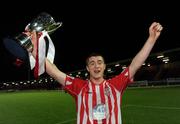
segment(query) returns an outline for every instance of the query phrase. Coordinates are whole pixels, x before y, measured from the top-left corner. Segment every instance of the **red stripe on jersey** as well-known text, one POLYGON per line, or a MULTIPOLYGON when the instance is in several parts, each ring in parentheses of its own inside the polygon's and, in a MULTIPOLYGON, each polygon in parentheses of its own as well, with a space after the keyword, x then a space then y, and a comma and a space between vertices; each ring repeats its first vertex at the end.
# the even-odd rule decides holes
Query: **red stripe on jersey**
MULTIPOLYGON (((100 87, 99 86, 100 91, 101 103, 105 104, 106 106, 105 99, 105 93, 104 89, 105 85, 105 81, 99 85, 100 87)), ((102 122, 102 124, 106 124, 106 119, 103 119, 102 122)), ((106 109, 105 111, 107 111, 106 109)))
MULTIPOLYGON (((117 119, 118 111, 118 107, 116 106, 118 106, 117 102, 117 98, 115 90, 112 89, 112 91, 111 89, 114 100, 114 109, 112 111, 114 112, 115 120, 115 124, 118 124, 117 121, 118 123, 117 119)), ((120 105, 119 104, 119 106, 120 106, 120 105)))
MULTIPOLYGON (((108 98, 108 103, 109 117, 109 121, 108 119, 109 124, 112 124, 111 120, 112 116, 112 104, 111 97, 113 96, 109 95, 112 93, 109 93, 108 98)), ((110 90, 111 90, 109 86, 106 85, 106 89, 107 88, 110 90)), ((110 92, 112 91, 108 91, 110 92)))
MULTIPOLYGON (((80 124, 84 124, 82 123, 83 122, 84 112, 86 111, 84 110, 84 105, 83 105, 83 94, 81 94, 81 96, 80 96, 82 99, 81 99, 81 106, 80 106, 80 124)), ((83 93, 83 92, 82 92, 83 93)))
MULTIPOLYGON (((89 84, 90 82, 92 87, 92 110, 97 104, 97 98, 96 93, 95 84, 92 83, 89 81, 89 84)), ((93 124, 98 124, 97 121, 98 120, 93 120, 93 124)))
POLYGON ((105 80, 103 83, 99 85, 100 87, 100 91, 101 103, 104 103, 105 105, 105 96, 104 89, 105 85, 104 87, 105 82, 105 80))
MULTIPOLYGON (((89 91, 89 86, 88 89, 84 89, 86 90, 85 93, 85 101, 87 101, 89 102, 85 102, 86 109, 85 107, 87 115, 90 115, 89 111, 92 107, 90 109, 90 102, 92 102, 92 100, 90 101, 87 100, 91 99, 88 97, 92 97, 90 95, 91 93, 89 91)), ((90 119, 88 116, 87 120, 87 124, 91 124, 90 119)))

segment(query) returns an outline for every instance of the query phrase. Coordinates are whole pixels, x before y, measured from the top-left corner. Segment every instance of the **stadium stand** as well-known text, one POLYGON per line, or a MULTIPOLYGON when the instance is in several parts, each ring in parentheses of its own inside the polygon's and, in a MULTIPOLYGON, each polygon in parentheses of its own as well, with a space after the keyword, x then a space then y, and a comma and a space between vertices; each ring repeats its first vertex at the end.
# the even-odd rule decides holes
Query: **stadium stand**
MULTIPOLYGON (((135 82, 129 87, 135 87, 149 86, 170 85, 180 85, 180 48, 176 48, 178 49, 174 49, 157 53, 150 55, 146 62, 145 62, 141 68, 136 74, 134 78, 135 82)), ((10 91, 14 90, 18 90, 41 89, 51 90, 54 89, 62 89, 62 87, 52 78, 47 75, 46 75, 37 80, 19 81, 0 82, 0 90, 10 90, 10 91)), ((105 72, 105 78, 110 78, 118 74, 131 63, 131 59, 125 59, 127 60, 123 60, 111 63, 108 63, 105 72)), ((73 72, 67 73, 72 76, 81 78, 86 79, 88 78, 88 72, 84 69, 80 70, 78 70, 73 72)))

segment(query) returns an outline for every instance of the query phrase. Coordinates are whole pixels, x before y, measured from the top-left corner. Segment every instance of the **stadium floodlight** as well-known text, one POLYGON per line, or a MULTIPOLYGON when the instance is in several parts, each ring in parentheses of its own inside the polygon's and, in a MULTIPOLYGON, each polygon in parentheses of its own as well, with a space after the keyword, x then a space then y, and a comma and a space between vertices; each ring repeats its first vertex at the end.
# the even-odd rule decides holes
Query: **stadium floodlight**
POLYGON ((119 67, 121 65, 118 63, 114 65, 116 66, 114 67, 119 67))
POLYGON ((162 61, 164 62, 168 62, 169 61, 169 57, 165 57, 165 59, 164 57, 162 61))
POLYGON ((163 55, 158 55, 157 58, 163 58, 165 56, 163 55))

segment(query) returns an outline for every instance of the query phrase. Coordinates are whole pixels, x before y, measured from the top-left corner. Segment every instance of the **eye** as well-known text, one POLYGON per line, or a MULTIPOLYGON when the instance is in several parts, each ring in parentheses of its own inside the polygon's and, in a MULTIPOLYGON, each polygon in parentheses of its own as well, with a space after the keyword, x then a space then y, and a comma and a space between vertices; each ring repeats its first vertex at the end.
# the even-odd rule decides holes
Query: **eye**
POLYGON ((90 64, 88 65, 92 66, 96 63, 92 61, 88 63, 90 64))
POLYGON ((103 64, 103 62, 104 61, 100 60, 99 59, 98 64, 103 64))

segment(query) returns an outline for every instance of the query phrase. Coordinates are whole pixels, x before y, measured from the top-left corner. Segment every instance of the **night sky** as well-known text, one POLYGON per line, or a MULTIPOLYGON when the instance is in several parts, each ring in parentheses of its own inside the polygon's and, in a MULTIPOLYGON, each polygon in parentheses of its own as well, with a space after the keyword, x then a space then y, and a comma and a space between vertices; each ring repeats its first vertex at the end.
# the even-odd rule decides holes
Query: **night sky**
POLYGON ((172 5, 164 6, 160 6, 160 4, 154 4, 147 6, 148 2, 143 6, 138 4, 136 5, 132 3, 129 6, 129 3, 125 4, 109 2, 100 3, 76 2, 62 3, 61 1, 57 2, 47 3, 40 2, 38 3, 33 1, 29 4, 25 2, 18 6, 14 5, 9 5, 9 3, 3 4, 7 9, 1 9, 1 29, 0 33, 1 43, 0 52, 1 60, 1 71, 2 75, 0 78, 1 81, 7 80, 25 80, 28 78, 29 74, 26 64, 21 67, 17 67, 13 64, 14 56, 8 54, 3 45, 2 40, 4 37, 13 36, 22 32, 27 24, 41 12, 46 12, 52 15, 52 16, 56 22, 61 21, 63 22, 62 27, 52 34, 50 36, 55 46, 56 50, 55 60, 54 62, 63 72, 69 72, 85 68, 85 60, 88 54, 94 52, 98 52, 105 56, 106 63, 110 63, 115 61, 132 58, 140 49, 142 47, 148 36, 148 28, 153 21, 158 21, 163 25, 164 29, 158 41, 153 48, 152 53, 163 51, 180 47, 180 39, 179 35, 180 23, 179 11, 178 8, 172 5))

